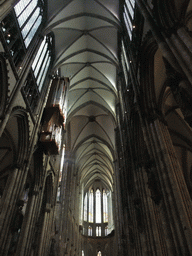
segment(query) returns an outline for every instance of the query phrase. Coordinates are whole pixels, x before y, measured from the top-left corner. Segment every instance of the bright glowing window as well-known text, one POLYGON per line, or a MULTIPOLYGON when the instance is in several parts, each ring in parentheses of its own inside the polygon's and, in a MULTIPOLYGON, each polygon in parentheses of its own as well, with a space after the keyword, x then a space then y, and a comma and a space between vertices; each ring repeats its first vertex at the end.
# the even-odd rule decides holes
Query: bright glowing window
POLYGON ((84 251, 82 249, 82 256, 84 256, 84 251))
POLYGON ((108 234, 108 227, 106 225, 105 230, 105 236, 109 235, 108 234))
POLYGON ((126 52, 123 40, 122 41, 122 45, 121 58, 123 69, 125 79, 126 83, 127 86, 128 84, 128 80, 129 66, 126 52))
POLYGON ((26 21, 27 17, 29 17, 36 6, 37 4, 37 0, 33 1, 29 0, 20 0, 16 6, 15 7, 15 12, 18 18, 18 22, 21 28, 22 26, 26 21))
POLYGON ((124 12, 123 15, 126 27, 130 40, 132 40, 132 34, 133 26, 134 12, 135 4, 135 0, 125 0, 124 8, 124 12))
POLYGON ((88 228, 88 236, 92 236, 92 227, 90 225, 88 228))
POLYGON ((41 46, 40 46, 38 51, 33 62, 32 67, 34 71, 34 75, 36 76, 39 70, 39 66, 37 65, 39 62, 40 57, 42 53, 42 49, 46 48, 45 47, 46 41, 46 37, 44 37, 44 39, 42 43, 41 42, 41 46))
POLYGON ((93 213, 94 215, 93 207, 94 209, 93 204, 93 190, 91 190, 89 196, 89 222, 93 223, 93 213))
POLYGON ((87 192, 84 199, 84 221, 87 221, 87 192))
POLYGON ((49 52, 47 52, 47 54, 46 59, 45 59, 43 64, 42 67, 41 74, 40 72, 39 79, 37 81, 37 86, 38 84, 39 91, 41 91, 45 78, 46 75, 50 64, 51 58, 49 55, 49 52))
POLYGON ((98 188, 96 191, 95 198, 96 196, 96 223, 101 223, 101 192, 98 188))
POLYGON ((42 21, 42 13, 40 8, 38 5, 38 0, 20 0, 16 5, 14 8, 21 31, 22 35, 26 48, 28 47, 35 34, 39 27, 42 21))
POLYGON ((96 229, 96 236, 101 236, 101 226, 97 226, 96 229))
POLYGON ((108 206, 107 199, 107 195, 104 189, 103 192, 103 221, 104 223, 108 222, 108 206))
POLYGON ((45 78, 46 75, 51 61, 50 53, 48 45, 51 44, 51 36, 50 38, 44 37, 44 39, 41 44, 34 60, 32 66, 33 72, 34 70, 34 75, 36 79, 36 81, 39 91, 41 91, 45 78))
POLYGON ((82 207, 83 205, 83 215, 82 217, 84 222, 83 225, 84 232, 82 233, 85 235, 92 236, 92 232, 94 236, 107 236, 109 232, 108 228, 108 224, 110 224, 111 219, 109 219, 109 212, 111 213, 111 200, 109 196, 110 192, 106 190, 106 188, 99 187, 93 186, 94 187, 90 187, 88 191, 84 194, 83 202, 82 207))
POLYGON ((38 61, 36 64, 34 71, 34 74, 36 78, 38 74, 40 71, 40 69, 42 62, 46 55, 47 49, 46 38, 44 38, 43 42, 40 44, 44 46, 42 47, 40 46, 38 53, 37 51, 37 56, 39 55, 41 56, 37 59, 39 60, 35 59, 34 62, 37 61, 38 61))
POLYGON ((102 256, 101 251, 98 251, 97 256, 102 256))

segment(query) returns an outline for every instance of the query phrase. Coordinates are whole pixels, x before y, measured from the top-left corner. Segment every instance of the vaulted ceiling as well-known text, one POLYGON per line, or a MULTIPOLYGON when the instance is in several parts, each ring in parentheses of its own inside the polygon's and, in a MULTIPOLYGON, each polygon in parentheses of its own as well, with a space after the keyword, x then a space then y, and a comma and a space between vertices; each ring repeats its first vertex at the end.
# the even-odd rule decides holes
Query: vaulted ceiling
POLYGON ((48 22, 45 33, 53 32, 55 37, 55 52, 56 56, 54 64, 54 70, 59 69, 61 76, 69 77, 70 83, 68 106, 68 111, 66 127, 67 131, 67 147, 70 151, 75 162, 75 166, 78 171, 80 182, 84 183, 84 187, 89 186, 96 180, 100 180, 107 188, 112 189, 113 179, 113 167, 115 144, 114 128, 116 127, 116 121, 115 106, 117 98, 116 79, 118 65, 117 52, 117 33, 119 28, 118 9, 118 0, 77 0, 68 1, 60 0, 50 1, 48 3, 48 22))

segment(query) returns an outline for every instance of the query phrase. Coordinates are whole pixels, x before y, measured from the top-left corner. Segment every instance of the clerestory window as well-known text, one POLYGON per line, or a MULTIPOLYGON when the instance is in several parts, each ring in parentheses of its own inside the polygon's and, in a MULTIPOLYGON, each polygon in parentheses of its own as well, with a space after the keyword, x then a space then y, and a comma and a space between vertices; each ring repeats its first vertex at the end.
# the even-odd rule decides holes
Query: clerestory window
POLYGON ((96 226, 96 236, 101 236, 101 226, 96 226))
POLYGON ((133 22, 134 18, 135 1, 136 0, 125 0, 124 8, 124 12, 123 14, 125 25, 131 42, 132 38, 132 33, 134 26, 133 22))
POLYGON ((95 194, 96 200, 96 223, 101 223, 101 193, 99 189, 97 189, 95 194))
POLYGON ((94 211, 93 207, 94 209, 93 200, 93 190, 90 191, 89 200, 89 222, 92 223, 93 223, 93 220, 94 211))
POLYGON ((107 198, 107 194, 105 190, 103 190, 103 222, 106 223, 108 222, 108 207, 107 198))
POLYGON ((41 91, 45 77, 47 73, 51 60, 50 48, 51 50, 52 48, 52 37, 44 37, 44 39, 37 53, 32 65, 33 72, 36 79, 37 86, 39 91, 41 91))
POLYGON ((34 0, 20 0, 15 6, 14 8, 15 12, 19 25, 26 49, 28 47, 38 29, 42 21, 42 10, 39 4, 40 2, 42 3, 41 6, 43 6, 43 2, 42 1, 34 0))
POLYGON ((32 67, 28 75, 24 85, 23 87, 23 91, 26 98, 29 106, 30 106, 32 112, 34 111, 37 105, 40 95, 40 93, 43 87, 44 82, 50 66, 51 62, 51 57, 52 41, 52 37, 49 35, 44 37, 44 39, 41 44, 38 51, 32 64, 32 67))
POLYGON ((43 21, 43 17, 46 12, 45 7, 44 0, 20 0, 14 7, 10 12, 1 22, 1 29, 3 33, 5 43, 6 43, 16 69, 22 69, 22 64, 26 51, 35 35, 43 21))
POLYGON ((84 203, 84 221, 87 221, 87 201, 88 203, 87 197, 87 193, 85 194, 84 203))
POLYGON ((109 235, 108 234, 108 227, 106 225, 105 230, 105 236, 109 235))
POLYGON ((122 40, 121 44, 122 43, 121 47, 122 45, 121 57, 121 61, 123 69, 124 76, 125 78, 126 86, 128 86, 128 81, 129 83, 128 79, 129 67, 129 63, 127 57, 127 55, 125 47, 123 40, 122 40))
POLYGON ((88 236, 92 236, 92 227, 90 225, 88 228, 88 236))
MULTIPOLYGON (((84 222, 83 226, 84 234, 90 236, 107 236, 109 232, 108 230, 109 224, 109 207, 110 209, 110 213, 112 208, 111 203, 112 203, 111 198, 111 193, 104 188, 91 188, 90 190, 85 193, 84 197, 83 206, 83 218, 84 222)), ((112 230, 113 224, 112 218, 112 214, 111 212, 110 221, 110 226, 111 226, 110 230, 112 230)))

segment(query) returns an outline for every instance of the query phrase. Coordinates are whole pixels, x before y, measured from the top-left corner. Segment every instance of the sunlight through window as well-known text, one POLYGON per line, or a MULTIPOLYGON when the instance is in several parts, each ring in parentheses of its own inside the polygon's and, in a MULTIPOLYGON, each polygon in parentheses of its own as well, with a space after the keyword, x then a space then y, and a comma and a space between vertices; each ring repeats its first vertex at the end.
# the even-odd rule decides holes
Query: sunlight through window
POLYGON ((103 221, 104 223, 108 222, 108 208, 107 199, 107 195, 104 189, 103 192, 103 221))
POLYGON ((99 189, 97 189, 96 192, 96 223, 101 223, 101 193, 99 189))
POLYGON ((93 210, 93 190, 90 191, 89 200, 89 222, 93 223, 93 213, 94 215, 93 210))
POLYGON ((87 221, 87 192, 84 199, 84 221, 87 221))

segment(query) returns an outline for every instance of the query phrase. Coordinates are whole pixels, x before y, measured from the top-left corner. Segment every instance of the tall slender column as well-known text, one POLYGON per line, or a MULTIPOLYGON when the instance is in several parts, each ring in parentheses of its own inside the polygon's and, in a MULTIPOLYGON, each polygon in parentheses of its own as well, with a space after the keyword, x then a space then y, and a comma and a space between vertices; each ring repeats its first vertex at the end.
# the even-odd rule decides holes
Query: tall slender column
MULTIPOLYGON (((122 247, 121 243, 122 229, 122 214, 121 203, 120 188, 119 173, 118 168, 118 164, 116 159, 114 162, 114 163, 115 183, 115 192, 116 190, 115 197, 115 205, 114 203, 115 214, 116 218, 115 219, 116 232, 117 242, 117 255, 122 255, 122 247)), ((117 130, 114 131, 117 133, 117 130)), ((117 135, 116 136, 117 138, 117 135)))
POLYGON ((18 244, 17 249, 17 254, 21 256, 25 255, 26 245, 26 244, 28 241, 28 239, 30 227, 31 222, 33 222, 32 217, 33 219, 33 214, 35 202, 37 197, 39 193, 37 189, 35 189, 33 193, 32 197, 29 203, 30 203, 29 209, 24 219, 23 224, 23 228, 22 228, 18 244))
POLYGON ((36 230, 36 225, 41 207, 40 207, 43 195, 43 193, 38 193, 38 189, 36 190, 35 190, 34 194, 36 194, 35 199, 35 203, 34 201, 33 208, 32 217, 30 223, 29 222, 28 237, 25 246, 25 255, 30 254, 32 246, 32 243, 34 239, 34 234, 36 230))
POLYGON ((53 224, 53 215, 54 211, 52 207, 49 214, 48 224, 47 227, 46 238, 45 236, 44 251, 44 255, 46 255, 44 256, 49 255, 49 251, 51 243, 52 230, 53 224))
POLYGON ((191 246, 190 241, 192 236, 191 231, 190 215, 191 203, 189 195, 184 180, 180 166, 176 157, 170 136, 165 125, 159 122, 159 120, 155 120, 154 123, 151 123, 149 129, 149 138, 152 134, 152 137, 146 141, 150 153, 151 145, 153 146, 153 151, 157 164, 158 176, 160 181, 162 193, 164 199, 163 201, 165 205, 165 210, 168 217, 167 228, 169 228, 173 238, 174 246, 176 248, 177 252, 184 255, 191 252, 191 246), (149 145, 150 140, 154 143, 149 145), (185 198, 181 197, 185 196, 185 198))
POLYGON ((46 235, 46 231, 48 223, 49 216, 50 210, 50 206, 51 208, 50 204, 47 204, 46 207, 44 217, 43 223, 42 227, 40 240, 39 245, 38 256, 43 256, 42 251, 43 253, 44 244, 44 240, 46 235))
POLYGON ((2 251, 3 249, 3 244, 7 243, 6 242, 6 237, 9 231, 9 227, 11 223, 12 216, 16 205, 16 202, 18 202, 18 194, 20 190, 20 181, 23 174, 23 173, 19 168, 15 168, 9 176, 6 187, 6 191, 4 191, 4 195, 3 195, 1 208, 0 219, 0 231, 1 229, 0 238, 0 247, 2 251), (10 205, 12 206, 10 209, 10 205))
POLYGON ((65 167, 63 175, 62 188, 61 186, 62 191, 61 200, 62 198, 61 204, 62 202, 62 209, 61 228, 62 241, 60 242, 66 242, 66 246, 68 244, 69 240, 69 232, 68 234, 69 228, 69 211, 70 193, 70 189, 72 170, 72 163, 71 161, 67 161, 65 164, 65 167))

